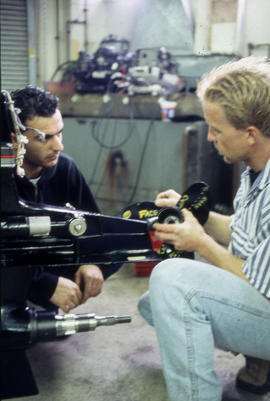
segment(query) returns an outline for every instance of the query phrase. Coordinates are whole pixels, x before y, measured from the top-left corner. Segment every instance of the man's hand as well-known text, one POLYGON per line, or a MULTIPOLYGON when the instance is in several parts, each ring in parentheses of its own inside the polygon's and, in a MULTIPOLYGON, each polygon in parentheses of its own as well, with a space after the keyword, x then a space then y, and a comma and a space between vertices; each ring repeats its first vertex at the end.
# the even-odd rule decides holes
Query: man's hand
POLYGON ((184 222, 176 224, 164 224, 156 223, 152 226, 156 229, 155 234, 158 238, 166 243, 173 245, 176 249, 191 252, 198 252, 198 254, 212 264, 236 275, 246 281, 249 282, 243 271, 243 267, 244 259, 239 258, 232 254, 223 246, 218 243, 209 235, 207 233, 190 211, 186 209, 182 209, 184 217, 184 222))
POLYGON ((158 194, 155 200, 155 205, 159 207, 165 207, 176 206, 181 197, 177 192, 171 189, 167 190, 158 194))
POLYGON ((58 280, 57 286, 50 300, 54 304, 60 308, 66 313, 68 313, 70 309, 77 307, 81 303, 82 299, 82 293, 78 285, 72 281, 68 279, 63 277, 59 277, 58 280))
POLYGON ((173 245, 176 250, 180 250, 192 252, 195 251, 199 251, 201 244, 202 240, 206 234, 203 228, 196 219, 191 212, 186 209, 183 209, 184 222, 175 224, 165 224, 155 223, 153 226, 155 230, 155 235, 161 240, 168 244, 173 245))
POLYGON ((75 283, 81 288, 83 288, 83 297, 81 303, 85 302, 89 297, 94 297, 101 293, 104 280, 103 275, 101 270, 98 266, 94 265, 82 265, 75 274, 75 283))

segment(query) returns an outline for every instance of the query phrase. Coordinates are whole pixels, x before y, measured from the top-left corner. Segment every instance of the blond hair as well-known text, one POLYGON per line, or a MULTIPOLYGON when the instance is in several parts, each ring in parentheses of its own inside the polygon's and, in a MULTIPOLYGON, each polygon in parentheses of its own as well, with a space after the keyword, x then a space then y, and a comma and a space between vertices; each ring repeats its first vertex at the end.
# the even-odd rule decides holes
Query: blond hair
POLYGON ((204 75, 198 85, 197 90, 197 94, 203 104, 206 101, 213 102, 221 105, 229 122, 237 129, 244 129, 252 125, 257 127, 263 135, 270 137, 270 62, 264 57, 260 57, 250 56, 236 61, 230 62, 216 68, 209 73, 204 75))

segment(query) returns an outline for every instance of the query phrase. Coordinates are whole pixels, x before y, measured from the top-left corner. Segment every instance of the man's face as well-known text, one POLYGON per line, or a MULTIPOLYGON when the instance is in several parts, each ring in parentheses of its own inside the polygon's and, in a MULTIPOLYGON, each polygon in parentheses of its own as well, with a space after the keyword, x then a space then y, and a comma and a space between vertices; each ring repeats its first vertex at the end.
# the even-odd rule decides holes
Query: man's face
POLYGON ((27 127, 31 127, 37 129, 45 134, 43 139, 41 139, 39 134, 29 128, 24 134, 29 140, 25 147, 26 151, 23 165, 29 169, 34 169, 46 167, 51 167, 57 164, 60 152, 64 149, 62 142, 62 133, 64 125, 60 111, 57 109, 53 115, 49 117, 36 116, 32 119, 26 120, 25 125, 27 127))
POLYGON ((242 161, 248 162, 250 149, 247 140, 248 136, 248 130, 238 130, 229 123, 221 106, 212 102, 205 102, 204 109, 205 119, 209 126, 207 141, 212 142, 221 156, 222 154, 224 161, 230 164, 242 161))

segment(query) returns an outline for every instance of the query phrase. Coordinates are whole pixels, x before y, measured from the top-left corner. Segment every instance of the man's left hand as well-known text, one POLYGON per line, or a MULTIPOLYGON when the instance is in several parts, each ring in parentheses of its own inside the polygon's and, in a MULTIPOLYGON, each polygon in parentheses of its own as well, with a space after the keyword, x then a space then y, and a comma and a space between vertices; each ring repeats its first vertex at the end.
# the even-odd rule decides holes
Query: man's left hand
POLYGON ((78 286, 83 289, 83 293, 82 304, 90 297, 94 297, 101 293, 104 280, 104 278, 101 270, 98 266, 94 265, 83 265, 75 272, 75 281, 78 286))

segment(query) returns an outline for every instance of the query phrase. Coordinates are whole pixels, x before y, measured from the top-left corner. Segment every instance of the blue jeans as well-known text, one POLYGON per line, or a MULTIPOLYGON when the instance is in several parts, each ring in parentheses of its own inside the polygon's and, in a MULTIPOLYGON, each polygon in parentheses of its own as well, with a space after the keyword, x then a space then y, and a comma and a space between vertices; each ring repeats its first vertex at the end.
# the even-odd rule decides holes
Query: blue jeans
POLYGON ((150 278, 149 291, 142 296, 138 306, 140 312, 147 322, 155 327, 158 339, 165 378, 169 395, 171 401, 220 401, 222 397, 222 387, 221 382, 214 371, 214 347, 221 349, 270 360, 270 302, 247 282, 232 274, 209 264, 187 259, 168 259, 158 264, 153 271, 150 278))

